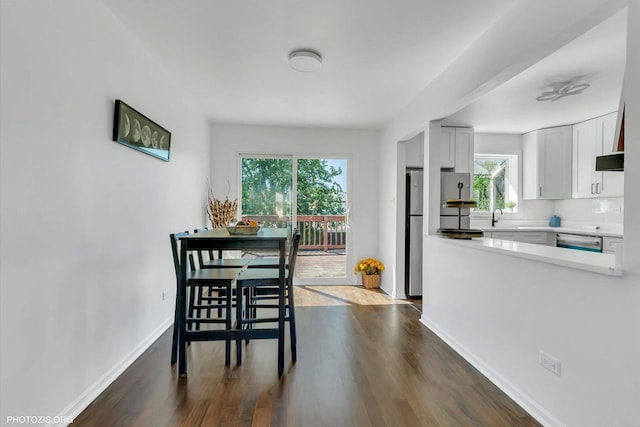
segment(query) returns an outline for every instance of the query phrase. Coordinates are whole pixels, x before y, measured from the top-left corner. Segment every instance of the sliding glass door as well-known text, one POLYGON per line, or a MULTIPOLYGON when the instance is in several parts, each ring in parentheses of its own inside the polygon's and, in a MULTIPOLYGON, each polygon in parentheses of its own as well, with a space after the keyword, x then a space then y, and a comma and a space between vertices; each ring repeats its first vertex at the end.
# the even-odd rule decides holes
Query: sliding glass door
POLYGON ((241 180, 242 184, 241 195, 241 213, 243 217, 250 217, 267 227, 291 228, 292 212, 293 175, 292 170, 293 162, 291 158, 275 157, 241 157, 241 180))
POLYGON ((347 173, 348 161, 344 159, 321 156, 317 157, 303 156, 270 156, 242 155, 240 160, 242 172, 241 181, 242 189, 241 212, 242 216, 250 217, 268 227, 295 227, 301 232, 301 240, 298 261, 296 267, 297 283, 347 283, 347 247, 348 225, 347 173))

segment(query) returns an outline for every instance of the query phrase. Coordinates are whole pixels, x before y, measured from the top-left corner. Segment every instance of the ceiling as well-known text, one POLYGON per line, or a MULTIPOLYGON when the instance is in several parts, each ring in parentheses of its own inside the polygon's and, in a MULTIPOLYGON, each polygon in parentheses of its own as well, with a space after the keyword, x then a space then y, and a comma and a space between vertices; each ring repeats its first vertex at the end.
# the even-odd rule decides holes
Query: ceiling
POLYGON ((102 0, 116 16, 142 43, 168 73, 205 112, 209 120, 220 122, 328 127, 379 128, 403 108, 474 41, 508 10, 515 0, 461 0, 455 1, 429 0, 269 0, 102 0), (298 48, 311 48, 323 54, 323 67, 315 73, 300 73, 291 69, 287 61, 289 52, 298 48))
POLYGON ((473 126, 476 132, 493 133, 524 133, 540 128, 572 124, 618 110, 626 60, 626 39, 627 13, 625 8, 531 67, 495 89, 472 104, 445 119, 443 124, 452 125, 473 126), (566 97, 553 101, 540 102, 535 100, 551 84, 569 80, 575 77, 580 77, 591 86, 581 94, 566 97))
MULTIPOLYGON (((328 0, 311 2, 306 0, 243 0, 239 1, 201 0, 102 0, 198 105, 210 120, 217 122, 323 127, 380 128, 404 107, 514 4, 514 0, 459 0, 454 2, 437 0, 328 0), (323 57, 323 67, 315 73, 301 73, 291 69, 287 61, 289 52, 298 48, 309 48, 319 51, 323 57)), ((478 132, 523 133, 539 128, 574 123, 617 110, 624 71, 626 43, 626 13, 625 9, 445 120, 446 125, 473 126, 478 132), (539 102, 534 99, 549 85, 580 76, 591 85, 582 95, 565 97, 553 102, 539 102)))

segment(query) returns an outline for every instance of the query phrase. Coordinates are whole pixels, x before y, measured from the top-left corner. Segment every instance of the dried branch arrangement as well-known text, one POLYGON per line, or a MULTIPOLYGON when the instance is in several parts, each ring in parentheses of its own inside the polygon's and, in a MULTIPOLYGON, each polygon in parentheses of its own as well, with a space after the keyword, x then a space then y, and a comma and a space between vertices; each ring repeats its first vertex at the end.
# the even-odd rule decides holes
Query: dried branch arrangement
POLYGON ((237 213, 237 207, 238 203, 237 199, 230 201, 226 198, 224 202, 209 195, 208 200, 209 208, 207 213, 213 228, 222 228, 235 221, 237 213))

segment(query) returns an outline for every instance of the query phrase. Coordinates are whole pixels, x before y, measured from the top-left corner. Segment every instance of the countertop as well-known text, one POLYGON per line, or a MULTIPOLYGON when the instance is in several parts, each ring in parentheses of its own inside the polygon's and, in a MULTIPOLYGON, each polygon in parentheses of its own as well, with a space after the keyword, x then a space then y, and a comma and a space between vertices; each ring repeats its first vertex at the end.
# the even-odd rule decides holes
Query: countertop
POLYGON ((488 232, 497 231, 495 232, 504 231, 545 231, 563 233, 569 233, 593 236, 614 237, 623 238, 623 233, 616 231, 596 229, 591 228, 567 227, 534 226, 497 226, 495 227, 479 227, 483 231, 488 232))
MULTIPOLYGON (((606 275, 617 276, 623 275, 622 262, 622 252, 614 254, 598 253, 567 249, 543 245, 489 238, 488 237, 467 240, 449 239, 433 235, 428 238, 439 239, 455 244, 503 254, 567 267, 606 275)), ((563 228, 539 227, 530 227, 536 230, 544 229, 559 230, 563 228)), ((507 231, 511 229, 494 227, 493 231, 507 231)))

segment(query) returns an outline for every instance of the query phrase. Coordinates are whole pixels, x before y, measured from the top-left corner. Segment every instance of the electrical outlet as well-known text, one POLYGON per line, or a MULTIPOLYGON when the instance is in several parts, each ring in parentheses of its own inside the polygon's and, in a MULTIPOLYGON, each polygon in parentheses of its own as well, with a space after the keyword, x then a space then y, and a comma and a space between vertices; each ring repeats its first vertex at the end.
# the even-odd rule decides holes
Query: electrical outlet
POLYGON ((168 298, 169 292, 168 290, 163 290, 162 293, 162 300, 166 300, 168 298))
POLYGON ((539 361, 540 365, 550 371, 559 376, 561 375, 561 362, 557 359, 541 350, 540 349, 539 356, 539 361))

